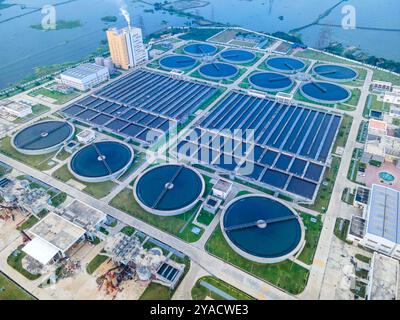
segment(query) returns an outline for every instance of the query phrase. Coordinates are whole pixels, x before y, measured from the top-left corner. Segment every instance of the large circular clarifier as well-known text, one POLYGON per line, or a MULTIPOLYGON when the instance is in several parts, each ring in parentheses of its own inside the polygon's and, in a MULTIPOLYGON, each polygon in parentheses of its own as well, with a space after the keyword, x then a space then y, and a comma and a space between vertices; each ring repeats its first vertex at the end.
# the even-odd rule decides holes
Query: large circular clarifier
POLYGON ((149 169, 139 176, 134 185, 134 196, 136 200, 143 209, 153 214, 164 216, 172 216, 181 214, 189 210, 195 206, 204 193, 205 188, 205 184, 201 175, 193 169, 180 164, 164 164, 149 169))
POLYGON ((190 69, 196 65, 196 59, 193 58, 189 56, 183 55, 170 55, 160 59, 159 63, 162 68, 169 70, 186 70, 190 69))
POLYGON ((75 130, 73 125, 65 121, 57 120, 48 120, 46 121, 38 122, 20 130, 13 137, 11 143, 16 150, 24 154, 31 155, 36 155, 45 154, 57 151, 61 148, 62 145, 72 139, 75 130))
POLYGON ((250 76, 249 79, 250 84, 256 89, 273 92, 284 91, 292 87, 294 82, 292 79, 285 75, 273 72, 259 72, 250 76))
POLYGON ((224 210, 221 217, 221 228, 225 238, 233 250, 245 258, 260 263, 277 263, 285 260, 295 255, 301 249, 304 242, 304 227, 301 219, 296 212, 278 200, 262 195, 244 195, 230 202, 224 210))
POLYGON ((247 63, 249 63, 255 60, 256 56, 255 54, 251 52, 246 50, 235 49, 231 49, 225 51, 220 54, 220 58, 226 62, 238 64, 247 63))
POLYGON ((228 79, 234 77, 238 74, 239 70, 234 66, 230 64, 224 63, 210 63, 202 66, 199 70, 200 74, 206 78, 213 80, 219 80, 228 79))
POLYGON ((96 142, 86 146, 76 152, 71 159, 69 163, 69 168, 72 174, 78 179, 85 182, 102 182, 114 179, 118 177, 125 172, 133 160, 134 153, 130 146, 124 143, 112 141, 102 141, 100 142, 96 142))
POLYGON ((193 44, 190 44, 184 47, 183 50, 185 53, 194 56, 200 56, 198 57, 205 56, 209 56, 213 55, 218 51, 217 47, 214 46, 209 44, 201 43, 197 43, 193 44))
POLYGON ((301 94, 308 99, 319 103, 328 104, 332 104, 341 103, 345 102, 351 98, 351 92, 347 89, 339 85, 333 83, 318 81, 314 81, 307 83, 303 84, 300 88, 301 94))
POLYGON ((351 68, 346 66, 337 65, 329 64, 323 64, 317 66, 313 68, 313 73, 317 75, 320 78, 324 80, 342 82, 351 81, 357 78, 358 76, 358 72, 351 68))
POLYGON ((305 69, 306 65, 302 60, 296 58, 283 56, 279 56, 277 57, 273 57, 268 59, 265 63, 267 67, 274 71, 286 73, 295 73, 300 72, 305 69))

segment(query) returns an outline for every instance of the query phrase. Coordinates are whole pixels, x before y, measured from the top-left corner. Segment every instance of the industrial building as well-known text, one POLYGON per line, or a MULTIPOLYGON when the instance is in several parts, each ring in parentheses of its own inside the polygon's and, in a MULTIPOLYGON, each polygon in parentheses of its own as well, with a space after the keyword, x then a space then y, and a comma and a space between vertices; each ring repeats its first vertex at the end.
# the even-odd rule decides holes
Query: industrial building
POLYGON ((67 256, 67 252, 79 241, 83 238, 86 231, 82 228, 54 213, 50 213, 30 229, 28 230, 27 235, 32 236, 32 240, 28 242, 28 244, 23 247, 22 251, 42 264, 45 265, 60 258, 67 256))
POLYGON ((394 258, 400 261, 400 192, 396 190, 380 185, 374 184, 371 190, 367 206, 364 208, 362 216, 353 216, 350 227, 350 231, 347 237, 349 241, 353 241, 371 249, 394 258))
POLYGON ((107 37, 112 60, 116 66, 125 70, 135 67, 139 65, 148 60, 148 54, 143 42, 142 30, 139 28, 132 27, 128 26, 130 27, 120 29, 112 28, 107 31, 107 37))
POLYGON ((110 79, 110 76, 108 68, 97 64, 90 63, 86 63, 70 69, 60 74, 60 78, 57 81, 61 83, 82 91, 86 91, 110 79))
POLYGON ((32 107, 26 104, 19 103, 15 101, 14 101, 6 99, 0 101, 0 110, 5 113, 11 116, 12 117, 18 118, 22 118, 32 114, 32 107))
POLYGON ((365 145, 363 158, 367 160, 375 160, 381 162, 387 161, 392 162, 398 161, 400 158, 400 138, 396 134, 396 128, 393 126, 383 121, 371 119, 368 126, 368 132, 365 145))

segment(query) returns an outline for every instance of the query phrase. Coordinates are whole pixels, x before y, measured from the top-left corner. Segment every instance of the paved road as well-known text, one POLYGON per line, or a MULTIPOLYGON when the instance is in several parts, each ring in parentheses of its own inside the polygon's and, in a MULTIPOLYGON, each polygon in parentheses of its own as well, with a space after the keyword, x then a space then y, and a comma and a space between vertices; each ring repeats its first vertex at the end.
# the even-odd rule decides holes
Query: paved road
POLYGON ((334 236, 334 228, 336 219, 345 209, 346 204, 341 201, 342 191, 347 187, 353 185, 347 178, 348 171, 352 158, 353 150, 358 144, 356 141, 360 124, 363 119, 362 114, 369 92, 369 87, 372 80, 373 72, 368 70, 366 79, 358 105, 356 112, 352 114, 353 118, 353 123, 342 158, 329 206, 325 216, 323 228, 320 238, 318 247, 315 256, 313 265, 310 273, 308 285, 300 297, 304 299, 320 299, 323 282, 325 281, 326 269, 332 245, 332 239, 334 236))

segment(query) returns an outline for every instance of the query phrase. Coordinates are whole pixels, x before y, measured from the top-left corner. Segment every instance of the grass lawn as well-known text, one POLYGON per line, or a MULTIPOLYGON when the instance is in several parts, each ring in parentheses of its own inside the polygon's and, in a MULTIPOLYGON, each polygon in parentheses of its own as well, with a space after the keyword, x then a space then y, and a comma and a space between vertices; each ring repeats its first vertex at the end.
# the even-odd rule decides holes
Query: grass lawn
POLYGON ((0 152, 5 155, 25 164, 41 171, 46 171, 52 168, 56 163, 53 165, 49 165, 49 160, 53 157, 55 153, 48 154, 42 155, 31 155, 33 156, 23 154, 17 151, 12 147, 11 142, 11 137, 5 137, 0 140, 0 152))
POLYGON ((370 117, 370 111, 373 110, 385 112, 389 112, 390 110, 390 104, 386 103, 382 101, 378 101, 378 96, 374 94, 370 94, 368 97, 367 102, 364 108, 363 115, 363 117, 369 119, 370 117))
POLYGON ((336 56, 332 56, 321 52, 311 50, 309 49, 305 49, 307 50, 300 51, 295 54, 296 57, 304 58, 309 59, 328 62, 334 63, 338 63, 352 65, 358 65, 358 63, 349 61, 336 56))
MULTIPOLYGON (((88 183, 80 181, 79 182, 87 186, 82 190, 92 196, 98 199, 100 199, 108 195, 116 185, 113 181, 108 181, 96 183, 88 183)), ((67 164, 64 165, 51 174, 55 178, 65 183, 72 179, 76 180, 69 170, 67 164)))
POLYGON ((379 70, 375 70, 373 76, 373 80, 386 81, 391 82, 395 85, 400 85, 400 77, 391 73, 385 71, 379 70))
POLYGON ((36 300, 32 296, 4 275, 4 274, 0 272, 0 300, 36 300))
POLYGON ((86 268, 86 270, 88 274, 92 274, 97 270, 100 265, 109 259, 109 257, 99 254, 98 254, 89 262, 86 268))
POLYGON ((346 239, 346 238, 350 224, 350 221, 346 219, 338 218, 337 217, 335 224, 334 233, 336 237, 343 241, 347 243, 349 243, 346 239))
POLYGON ((339 107, 343 105, 348 105, 355 106, 355 108, 358 104, 361 94, 361 90, 357 88, 355 88, 351 90, 351 98, 347 101, 345 103, 339 104, 338 108, 339 107))
POLYGON ((333 147, 333 152, 335 152, 338 146, 339 147, 345 147, 347 142, 348 136, 350 132, 352 125, 353 121, 353 117, 352 117, 348 115, 343 115, 341 124, 335 143, 333 147))
POLYGON ((341 161, 339 157, 333 156, 332 159, 332 163, 330 168, 326 170, 325 175, 323 182, 320 187, 314 204, 310 205, 305 205, 303 206, 310 209, 321 213, 325 213, 329 205, 330 200, 332 192, 334 186, 341 161))
POLYGON ((212 221, 214 219, 215 215, 207 212, 208 211, 202 210, 199 215, 197 219, 197 222, 208 226, 212 221))
POLYGON ((302 251, 298 257, 298 261, 299 260, 309 265, 312 265, 316 249, 317 249, 319 239, 323 224, 322 223, 321 216, 315 217, 311 215, 304 213, 300 213, 302 219, 306 230, 305 233, 305 245, 302 251), (316 222, 311 221, 315 218, 316 222))
POLYGON ((59 160, 63 161, 67 159, 71 156, 71 154, 67 152, 64 149, 58 153, 56 157, 59 160))
POLYGON ((122 228, 120 232, 128 236, 134 235, 132 234, 136 231, 135 230, 133 227, 130 226, 126 226, 122 228))
POLYGON ((206 250, 213 255, 243 270, 248 273, 253 275, 278 287, 292 294, 298 294, 303 291, 308 281, 309 271, 301 266, 289 260, 276 264, 262 264, 253 262, 246 259, 237 254, 227 243, 222 233, 220 226, 218 225, 206 243, 206 250))
POLYGON ((30 228, 34 225, 39 221, 37 217, 36 219, 36 216, 32 215, 20 225, 17 228, 17 230, 22 231, 30 228))
POLYGON ((23 268, 22 264, 22 260, 26 255, 27 254, 22 251, 18 250, 16 250, 16 254, 14 255, 15 252, 11 253, 7 259, 7 263, 13 268, 20 273, 25 277, 30 280, 35 280, 39 278, 40 278, 41 274, 33 274, 23 268))
POLYGON ((65 94, 60 92, 50 90, 46 88, 40 88, 38 89, 33 91, 29 93, 29 95, 35 97, 39 95, 42 95, 50 98, 56 100, 54 104, 60 105, 68 102, 75 98, 76 98, 81 94, 76 91, 73 92, 69 94, 65 94))
POLYGON ((51 198, 51 203, 54 207, 58 207, 59 206, 63 203, 64 203, 67 198, 67 194, 65 192, 61 192, 51 198))
POLYGON ((360 254, 356 254, 355 257, 357 259, 365 263, 370 264, 371 262, 371 258, 368 257, 360 254))
POLYGON ((127 187, 119 193, 110 203, 110 205, 155 227, 178 237, 187 242, 194 242, 199 240, 204 230, 203 230, 197 235, 191 232, 192 227, 194 226, 190 221, 187 225, 188 219, 194 218, 194 212, 198 209, 199 205, 197 205, 192 209, 185 213, 177 216, 167 217, 162 217, 151 214, 142 209, 133 196, 133 191, 127 187), (187 224, 186 228, 181 232, 179 231, 187 224))
POLYGON ((232 297, 233 297, 240 301, 245 300, 254 300, 254 298, 248 295, 240 290, 225 282, 215 277, 210 276, 206 276, 199 279, 198 280, 193 288, 191 293, 193 300, 205 300, 206 297, 210 297, 214 300, 225 300, 224 298, 204 287, 201 283, 203 281, 223 291, 232 297))

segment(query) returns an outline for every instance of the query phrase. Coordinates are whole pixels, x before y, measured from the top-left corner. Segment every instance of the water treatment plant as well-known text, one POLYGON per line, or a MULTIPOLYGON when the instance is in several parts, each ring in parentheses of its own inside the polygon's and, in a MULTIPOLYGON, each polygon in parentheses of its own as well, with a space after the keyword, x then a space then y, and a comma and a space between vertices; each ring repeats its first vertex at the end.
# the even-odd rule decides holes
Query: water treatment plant
MULTIPOLYGON (((10 238, 0 234, 0 240, 7 244, 0 252, 0 270, 11 276, 17 272, 36 280, 28 284, 38 298, 77 299, 162 299, 205 298, 234 300, 243 298, 276 300, 362 297, 370 278, 359 278, 374 266, 377 255, 359 245, 368 243, 368 216, 370 201, 395 198, 400 188, 398 137, 396 98, 398 88, 381 77, 382 71, 272 36, 236 27, 168 28, 161 34, 135 45, 137 62, 133 58, 125 63, 114 51, 130 37, 140 39, 139 29, 132 26, 122 30, 110 29, 107 33, 111 57, 97 57, 93 64, 108 69, 109 77, 103 83, 75 78, 88 84, 87 91, 71 90, 60 76, 15 97, 9 97, 6 106, 29 99, 42 105, 32 108, 32 116, 12 119, 0 102, 0 168, 5 171, 0 180, 0 204, 9 218, 17 210, 16 219, 0 219, 0 228, 10 225, 10 238), (373 193, 377 185, 385 189, 386 198, 373 193), (362 263, 356 258, 365 255, 362 263)), ((388 255, 397 260, 395 247, 388 255)), ((392 201, 386 205, 394 212, 392 201)), ((67 75, 78 71, 72 68, 67 75)))
POLYGON ((76 152, 72 157, 69 163, 69 168, 72 174, 79 180, 87 182, 100 182, 114 179, 121 175, 128 168, 132 161, 135 154, 129 145, 113 141, 100 141, 86 146, 76 152))
POLYGON ((37 155, 49 153, 57 151, 73 137, 75 129, 73 125, 65 121, 53 120, 49 120, 47 121, 39 122, 22 129, 15 134, 12 139, 12 144, 19 152, 30 155, 37 155))
POLYGON ((194 169, 181 165, 166 164, 153 167, 146 171, 138 177, 134 187, 134 194, 135 198, 144 209, 152 214, 167 216, 179 215, 193 208, 201 197, 205 189, 205 184, 201 175, 194 169))
POLYGON ((283 261, 293 256, 299 251, 303 244, 304 240, 304 227, 300 218, 296 212, 277 200, 265 196, 245 195, 237 198, 226 206, 221 216, 221 226, 225 238, 238 253, 248 259, 260 263, 275 263, 283 261))

